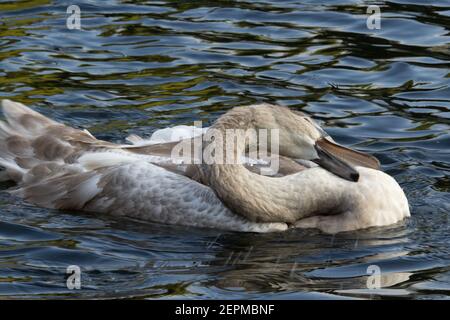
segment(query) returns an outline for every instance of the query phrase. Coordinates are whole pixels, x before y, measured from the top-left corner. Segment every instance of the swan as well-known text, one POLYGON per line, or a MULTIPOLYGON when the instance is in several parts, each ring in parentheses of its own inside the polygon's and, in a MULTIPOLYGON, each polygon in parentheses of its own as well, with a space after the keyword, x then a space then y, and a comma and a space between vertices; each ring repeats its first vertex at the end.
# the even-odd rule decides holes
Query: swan
MULTIPOLYGON (((403 191, 394 178, 379 170, 379 162, 375 157, 339 145, 315 122, 303 113, 276 105, 260 104, 234 108, 218 118, 210 128, 193 130, 172 141, 166 137, 171 130, 153 135, 155 139, 146 140, 134 135, 127 138, 133 144, 116 144, 96 139, 88 130, 79 130, 54 121, 18 102, 3 99, 2 106, 5 121, 0 121, 0 165, 3 169, 1 179, 14 181, 17 185, 11 193, 35 205, 47 208, 82 211, 124 216, 161 223, 249 232, 264 232, 283 231, 289 228, 314 228, 326 233, 334 233, 394 224, 410 216, 408 201, 403 191), (242 129, 232 138, 245 143, 233 145, 231 155, 244 160, 229 164, 220 162, 185 163, 172 161, 171 155, 180 142, 193 146, 211 132, 223 133, 232 129, 242 129), (273 174, 260 172, 271 160, 260 163, 247 157, 250 145, 244 134, 248 130, 277 130, 278 148, 266 146, 270 159, 279 159, 279 170, 273 174)), ((209 139, 199 150, 204 151, 211 146, 218 147, 218 139, 209 139)), ((185 133, 187 127, 175 128, 185 133)))

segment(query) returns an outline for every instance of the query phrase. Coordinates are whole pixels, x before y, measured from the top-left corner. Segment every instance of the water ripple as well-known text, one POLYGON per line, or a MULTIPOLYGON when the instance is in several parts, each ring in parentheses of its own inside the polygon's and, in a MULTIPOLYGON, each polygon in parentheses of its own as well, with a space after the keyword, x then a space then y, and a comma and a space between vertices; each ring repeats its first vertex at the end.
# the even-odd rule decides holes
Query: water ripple
POLYGON ((40 112, 74 126, 87 128, 101 139, 119 141, 131 133, 147 136, 158 128, 202 120, 208 124, 231 107, 261 101, 281 104, 312 114, 337 141, 373 153, 381 160, 384 170, 395 177, 406 191, 412 208, 412 219, 394 226, 329 236, 311 230, 272 235, 239 234, 170 226, 35 208, 3 192, 0 196, 0 297, 143 298, 309 298, 313 299, 406 297, 411 298, 448 298, 450 264, 448 240, 450 145, 450 98, 449 3, 444 0, 433 0, 431 4, 413 0, 378 1, 382 12, 381 30, 369 30, 366 26, 366 3, 355 0, 324 1, 168 1, 78 1, 82 14, 82 30, 66 29, 66 1, 43 1, 0 2, 0 95, 35 106, 40 112), (82 289, 74 292, 66 288, 66 266, 77 264, 82 268, 82 289), (372 264, 382 268, 381 289, 367 289, 368 269, 372 264))

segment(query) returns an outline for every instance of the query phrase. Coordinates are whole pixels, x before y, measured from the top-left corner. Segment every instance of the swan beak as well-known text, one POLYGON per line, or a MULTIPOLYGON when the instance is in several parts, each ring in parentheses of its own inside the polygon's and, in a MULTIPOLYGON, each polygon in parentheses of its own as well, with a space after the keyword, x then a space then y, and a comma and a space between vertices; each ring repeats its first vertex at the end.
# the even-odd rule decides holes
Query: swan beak
POLYGON ((319 138, 315 144, 315 149, 318 155, 318 159, 312 160, 325 169, 342 178, 350 181, 357 182, 359 178, 359 174, 355 167, 356 166, 361 166, 379 170, 380 166, 378 159, 368 154, 350 149, 339 145, 325 138, 319 138))

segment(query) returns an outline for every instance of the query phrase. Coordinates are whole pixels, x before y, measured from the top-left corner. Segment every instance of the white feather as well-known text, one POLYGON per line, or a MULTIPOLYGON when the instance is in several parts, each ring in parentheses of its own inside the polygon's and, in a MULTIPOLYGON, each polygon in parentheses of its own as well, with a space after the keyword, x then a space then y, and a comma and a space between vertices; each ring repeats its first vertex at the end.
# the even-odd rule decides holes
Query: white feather
POLYGON ((176 126, 157 130, 153 133, 149 139, 144 139, 134 134, 127 137, 126 140, 137 146, 141 146, 153 144, 162 143, 181 141, 181 140, 195 137, 204 134, 208 128, 200 128, 193 126, 179 125, 181 126, 176 126))

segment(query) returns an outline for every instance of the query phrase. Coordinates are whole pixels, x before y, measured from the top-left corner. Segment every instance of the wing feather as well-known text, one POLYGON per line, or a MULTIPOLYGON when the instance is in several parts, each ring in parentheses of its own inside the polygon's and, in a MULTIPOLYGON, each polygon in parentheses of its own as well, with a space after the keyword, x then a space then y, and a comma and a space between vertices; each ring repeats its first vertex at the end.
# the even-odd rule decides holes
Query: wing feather
MULTIPOLYGON (((122 146, 95 139, 89 132, 75 129, 53 121, 19 103, 3 99, 3 111, 7 122, 0 121, 0 165, 6 169, 6 176, 17 182, 18 186, 13 193, 36 205, 49 208, 105 213, 127 216, 163 223, 224 229, 239 231, 268 232, 288 229, 286 223, 253 223, 235 214, 225 207, 210 188, 182 175, 167 170, 152 163, 165 161, 158 156, 124 150, 122 146)), ((146 148, 143 143, 139 148, 146 148)), ((139 141, 135 137, 130 140, 139 141)))

